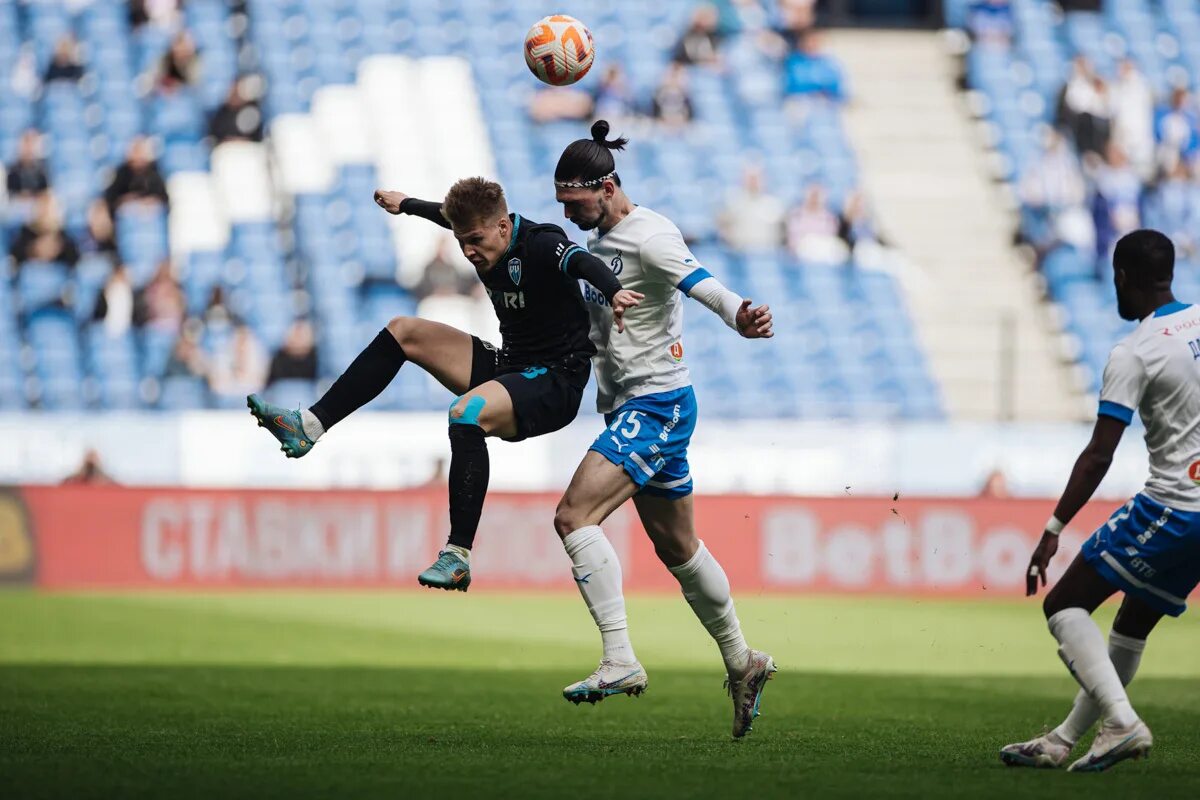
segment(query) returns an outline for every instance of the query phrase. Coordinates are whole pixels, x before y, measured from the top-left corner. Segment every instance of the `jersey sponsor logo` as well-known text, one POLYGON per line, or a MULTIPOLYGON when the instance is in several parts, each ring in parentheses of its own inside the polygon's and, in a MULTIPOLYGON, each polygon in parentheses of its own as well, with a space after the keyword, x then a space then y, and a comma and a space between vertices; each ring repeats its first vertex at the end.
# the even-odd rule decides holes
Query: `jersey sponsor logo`
POLYGON ((497 310, 506 309, 525 309, 525 300, 523 292, 508 292, 494 291, 490 289, 485 289, 497 310))
POLYGON ((608 302, 604 295, 585 281, 580 281, 583 297, 585 301, 596 305, 607 306, 608 302))
POLYGON ((620 275, 623 270, 623 264, 622 253, 618 250, 615 256, 610 260, 610 266, 614 275, 620 275))
POLYGON ((670 346, 669 351, 673 359, 678 362, 682 360, 684 353, 683 347, 681 342, 677 341, 670 346))
POLYGON ((518 258, 512 258, 508 263, 508 273, 513 283, 519 285, 522 275, 522 261, 518 258))
POLYGON ((1192 482, 1200 486, 1200 459, 1191 463, 1188 468, 1188 475, 1192 482))

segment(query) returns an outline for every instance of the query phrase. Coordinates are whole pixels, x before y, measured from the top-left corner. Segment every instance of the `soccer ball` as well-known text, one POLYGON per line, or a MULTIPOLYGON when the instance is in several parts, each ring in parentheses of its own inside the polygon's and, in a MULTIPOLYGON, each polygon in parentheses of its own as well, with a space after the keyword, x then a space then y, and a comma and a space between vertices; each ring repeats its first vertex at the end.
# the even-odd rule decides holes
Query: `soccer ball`
POLYGON ((533 25, 526 35, 524 45, 525 60, 530 70, 540 81, 555 86, 564 86, 574 84, 586 75, 592 65, 594 57, 594 44, 592 34, 585 25, 575 18, 564 15, 552 15, 544 18, 533 25))

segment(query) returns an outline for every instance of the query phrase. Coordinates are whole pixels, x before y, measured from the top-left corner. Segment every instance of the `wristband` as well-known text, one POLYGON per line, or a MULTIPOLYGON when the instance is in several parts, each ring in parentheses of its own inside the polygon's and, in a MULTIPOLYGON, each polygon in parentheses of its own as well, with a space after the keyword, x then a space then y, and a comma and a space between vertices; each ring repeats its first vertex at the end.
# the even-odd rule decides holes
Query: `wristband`
POLYGON ((1065 527, 1065 524, 1056 517, 1052 515, 1046 523, 1044 528, 1045 532, 1049 533, 1055 536, 1059 536, 1065 527))

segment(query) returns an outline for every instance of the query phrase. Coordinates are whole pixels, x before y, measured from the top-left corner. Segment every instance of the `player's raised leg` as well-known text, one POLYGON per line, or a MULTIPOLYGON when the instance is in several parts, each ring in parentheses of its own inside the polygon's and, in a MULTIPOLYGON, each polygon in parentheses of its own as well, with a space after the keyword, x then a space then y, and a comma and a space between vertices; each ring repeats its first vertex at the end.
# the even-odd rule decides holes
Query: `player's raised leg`
POLYGON ((604 654, 597 669, 584 679, 563 689, 564 698, 577 704, 585 701, 594 703, 614 694, 640 695, 647 685, 647 675, 637 660, 629 637, 620 563, 615 550, 600 526, 611 513, 632 496, 639 489, 623 469, 596 452, 589 451, 577 469, 556 511, 554 526, 572 563, 572 571, 577 586, 601 634, 604 654))
POLYGON ((486 441, 487 436, 513 437, 518 432, 512 400, 505 386, 497 380, 491 380, 456 398, 449 408, 449 436, 451 448, 451 458, 448 477, 450 525, 449 542, 433 564, 419 575, 418 580, 421 585, 449 590, 466 591, 470 584, 469 552, 477 531, 490 477, 490 464, 486 441))
POLYGON ((672 471, 670 463, 634 500, 643 525, 652 541, 657 555, 679 582, 684 597, 702 624, 717 644, 727 671, 726 684, 733 702, 733 736, 738 739, 750 731, 754 718, 758 716, 764 687, 777 669, 771 655, 751 649, 745 641, 732 599, 729 580, 720 564, 695 533, 693 501, 686 461, 682 461, 680 469, 672 471))
POLYGON ((269 404, 254 394, 247 397, 247 404, 260 426, 265 428, 280 442, 282 451, 290 458, 298 458, 308 453, 324 432, 379 395, 395 377, 406 361, 411 361, 428 372, 456 395, 466 391, 471 378, 474 345, 471 335, 443 324, 418 318, 398 317, 393 319, 357 357, 319 400, 307 409, 294 410, 269 404))

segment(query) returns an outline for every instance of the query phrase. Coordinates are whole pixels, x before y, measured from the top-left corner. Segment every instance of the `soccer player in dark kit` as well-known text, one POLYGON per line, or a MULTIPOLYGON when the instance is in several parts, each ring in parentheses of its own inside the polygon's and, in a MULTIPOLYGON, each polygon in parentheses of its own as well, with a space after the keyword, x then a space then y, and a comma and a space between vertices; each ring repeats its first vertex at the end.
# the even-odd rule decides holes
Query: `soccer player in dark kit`
POLYGON ((257 421, 277 438, 288 458, 305 456, 328 429, 380 394, 408 361, 427 371, 456 396, 449 409, 450 466, 449 471, 450 540, 433 565, 418 577, 423 586, 466 591, 470 583, 469 555, 479 522, 489 479, 488 436, 517 441, 559 430, 575 419, 591 370, 590 358, 597 352, 589 337, 590 320, 578 285, 580 277, 601 292, 614 311, 614 324, 621 333, 625 310, 637 305, 642 295, 624 289, 607 264, 571 242, 557 225, 534 223, 508 211, 502 187, 480 177, 455 182, 441 204, 412 198, 400 192, 376 191, 375 200, 387 213, 417 215, 452 230, 466 258, 475 268, 488 293, 500 323, 502 343, 499 348, 455 328, 420 318, 394 317, 319 400, 307 409, 292 410, 267 404, 253 394, 246 401, 257 421))

